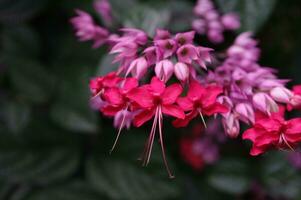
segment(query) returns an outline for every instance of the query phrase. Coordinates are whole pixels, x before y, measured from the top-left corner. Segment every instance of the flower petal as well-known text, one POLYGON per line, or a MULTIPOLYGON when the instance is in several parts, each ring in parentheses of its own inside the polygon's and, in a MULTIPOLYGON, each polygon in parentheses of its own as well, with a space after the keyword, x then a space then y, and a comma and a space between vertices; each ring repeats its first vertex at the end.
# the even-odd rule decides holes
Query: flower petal
POLYGON ((230 110, 227 107, 217 102, 216 102, 211 105, 211 106, 203 108, 202 113, 205 115, 210 116, 217 113, 226 113, 230 110))
POLYGON ((117 105, 119 105, 123 103, 123 98, 118 88, 109 88, 106 90, 105 91, 103 96, 105 100, 106 101, 110 104, 117 105))
POLYGON ((133 88, 127 95, 127 97, 136 103, 143 108, 150 108, 154 106, 153 101, 153 96, 145 89, 147 88, 133 88))
POLYGON ((200 98, 202 97, 205 92, 205 88, 198 82, 196 81, 192 81, 189 86, 189 90, 187 96, 188 97, 191 99, 200 98))
POLYGON ((182 86, 179 84, 173 84, 167 87, 162 95, 162 98, 163 104, 171 104, 175 103, 175 102, 179 96, 182 92, 182 86))
POLYGON ((193 109, 193 103, 189 98, 185 97, 179 97, 177 100, 177 104, 185 111, 189 111, 193 109))
POLYGON ((165 88, 165 86, 164 82, 159 79, 159 78, 155 76, 155 77, 152 78, 150 85, 150 89, 152 90, 151 92, 155 94, 160 95, 164 92, 165 88))
POLYGON ((195 111, 194 111, 190 112, 190 113, 186 115, 184 119, 177 119, 172 122, 173 126, 178 128, 179 127, 186 127, 192 119, 196 117, 199 114, 195 111))
POLYGON ((139 127, 143 125, 144 123, 148 121, 153 117, 155 113, 155 109, 150 109, 152 110, 144 110, 135 116, 134 119, 133 123, 135 127, 139 127))
POLYGON ((175 105, 163 105, 162 108, 162 113, 166 114, 167 115, 182 119, 186 118, 185 117, 185 115, 182 109, 179 107, 175 105))

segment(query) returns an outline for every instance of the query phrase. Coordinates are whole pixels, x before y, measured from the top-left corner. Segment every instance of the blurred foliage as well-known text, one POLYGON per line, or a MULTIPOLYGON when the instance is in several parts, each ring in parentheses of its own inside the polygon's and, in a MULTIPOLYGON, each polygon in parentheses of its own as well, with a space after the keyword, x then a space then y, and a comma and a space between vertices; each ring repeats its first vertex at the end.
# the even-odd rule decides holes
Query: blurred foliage
MULTIPOLYGON (((180 132, 170 127, 165 127, 166 142, 168 147, 169 159, 176 175, 176 180, 168 180, 162 161, 159 148, 155 148, 150 166, 142 169, 137 159, 141 151, 148 132, 142 129, 127 132, 122 135, 118 148, 110 156, 108 152, 116 134, 111 124, 111 120, 104 119, 89 108, 88 101, 89 97, 88 84, 90 77, 101 74, 105 74, 114 69, 104 47, 98 50, 91 49, 90 44, 79 43, 74 36, 69 21, 75 8, 92 11, 91 1, 81 0, 72 1, 68 0, 53 1, 43 0, 0 0, 0 167, 0 199, 15 200, 72 200, 121 199, 127 200, 170 199, 252 199, 261 197, 265 199, 301 199, 300 191, 301 175, 299 171, 291 167, 287 161, 284 153, 272 152, 258 158, 251 158, 248 154, 249 144, 238 142, 224 144, 220 161, 214 166, 209 166, 201 172, 194 172, 179 159, 177 138, 180 132), (258 184, 264 196, 254 196, 253 186, 258 184)), ((280 69, 280 77, 294 77, 296 82, 300 82, 301 12, 301 5, 299 0, 284 1, 268 0, 216 0, 217 4, 222 11, 235 11, 241 15, 243 25, 241 31, 252 31, 256 32, 263 50, 262 63, 280 69)), ((128 26, 142 28, 152 35, 157 27, 167 27, 175 31, 189 30, 194 1, 182 0, 122 0, 112 0, 114 15, 120 22, 128 26)))

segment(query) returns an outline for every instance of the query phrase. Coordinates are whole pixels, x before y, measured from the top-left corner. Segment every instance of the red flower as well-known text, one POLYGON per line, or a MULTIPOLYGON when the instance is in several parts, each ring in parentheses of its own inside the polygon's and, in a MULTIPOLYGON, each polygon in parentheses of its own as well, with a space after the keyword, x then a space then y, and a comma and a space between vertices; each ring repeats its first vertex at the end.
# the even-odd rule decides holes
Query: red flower
POLYGON ((163 160, 168 173, 171 178, 173 177, 168 166, 165 154, 165 150, 163 140, 162 126, 163 122, 163 114, 179 118, 184 119, 185 115, 182 109, 175 104, 177 99, 182 92, 182 88, 180 84, 173 84, 167 87, 166 87, 164 83, 156 77, 153 77, 149 85, 145 85, 139 88, 136 88, 130 91, 127 96, 130 99, 136 104, 137 109, 141 109, 141 112, 135 116, 134 121, 134 125, 138 127, 142 125, 149 120, 154 117, 152 128, 147 142, 145 148, 143 159, 143 165, 147 165, 149 162, 151 154, 156 131, 158 124, 159 132, 159 140, 160 142, 163 160))
POLYGON ((205 165, 205 162, 203 158, 202 153, 199 152, 194 149, 194 146, 196 146, 197 140, 192 138, 182 138, 184 139, 180 140, 180 152, 183 159, 186 162, 193 168, 198 171, 202 169, 205 165))
POLYGON ((221 94, 222 92, 222 88, 218 86, 214 85, 209 85, 205 87, 204 88, 201 84, 196 81, 192 81, 190 84, 188 93, 186 97, 182 97, 178 98, 177 102, 181 108, 185 111, 191 111, 186 115, 185 119, 178 119, 173 122, 174 127, 183 127, 187 125, 192 119, 199 115, 201 116, 203 121, 203 115, 210 116, 217 113, 224 113, 228 112, 228 108, 225 106, 216 101, 217 96, 221 94))
POLYGON ((138 84, 138 80, 135 78, 128 78, 124 80, 124 81, 121 88, 113 87, 106 89, 103 95, 104 100, 109 104, 100 110, 106 115, 109 116, 115 116, 117 112, 124 109, 128 109, 130 105, 130 101, 127 97, 127 95, 132 89, 137 88, 138 84))
POLYGON ((103 89, 108 88, 109 88, 118 84, 121 80, 121 78, 117 76, 118 75, 114 72, 112 72, 102 77, 97 77, 91 80, 89 86, 93 96, 95 96, 102 92, 103 89))
POLYGON ((301 108, 301 85, 295 85, 294 87, 293 85, 292 91, 294 95, 290 101, 289 105, 288 103, 287 106, 287 110, 290 111, 294 109, 296 109, 300 110, 301 108))
POLYGON ((138 105, 138 108, 142 109, 142 112, 135 117, 134 122, 135 127, 139 127, 156 115, 156 112, 158 112, 171 116, 182 119, 185 117, 183 110, 179 106, 175 105, 176 100, 182 92, 182 88, 180 84, 173 84, 167 87, 166 87, 164 83, 156 77, 153 77, 150 84, 142 86, 143 87, 133 89, 127 96, 138 105))
POLYGON ((293 149, 296 144, 301 141, 301 118, 297 118, 286 121, 283 117, 283 109, 279 109, 282 110, 278 113, 273 113, 270 117, 263 114, 257 114, 257 118, 252 128, 246 130, 243 134, 243 139, 252 140, 253 144, 250 154, 254 156, 261 154, 268 150, 270 148, 288 149, 293 149))

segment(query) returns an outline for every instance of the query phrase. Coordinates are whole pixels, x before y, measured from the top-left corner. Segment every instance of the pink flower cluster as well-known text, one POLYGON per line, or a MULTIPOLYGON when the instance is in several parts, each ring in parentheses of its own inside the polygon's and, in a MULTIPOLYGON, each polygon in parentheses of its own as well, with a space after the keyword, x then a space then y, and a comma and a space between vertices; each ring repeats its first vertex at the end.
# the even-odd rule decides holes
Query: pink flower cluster
POLYGON ((165 30, 158 30, 153 40, 139 29, 121 29, 122 35, 117 38, 111 40, 114 44, 111 49, 110 53, 115 55, 115 62, 119 62, 120 66, 117 72, 113 72, 103 77, 97 77, 91 80, 90 87, 92 95, 91 102, 92 107, 100 111, 107 116, 114 117, 114 125, 120 128, 113 149, 123 127, 128 127, 132 124, 138 128, 153 118, 152 126, 148 140, 145 146, 143 158, 143 165, 148 165, 156 133, 158 131, 159 139, 165 164, 170 177, 172 176, 165 157, 165 153, 162 128, 164 116, 169 116, 175 118, 173 124, 177 127, 182 127, 187 125, 189 121, 198 116, 200 116, 205 124, 203 116, 210 116, 220 113, 226 113, 229 109, 217 101, 217 97, 222 93, 222 88, 214 84, 202 84, 196 75, 196 70, 206 69, 205 63, 210 61, 210 49, 193 44, 194 32, 179 33, 174 36, 165 30), (144 78, 147 74, 154 75, 151 79, 150 83, 145 83, 144 78), (169 85, 169 80, 173 78, 178 82, 169 85), (183 96, 186 92, 187 96, 183 96))
POLYGON ((224 41, 224 39, 223 32, 227 30, 235 30, 239 28, 240 26, 240 22, 239 17, 237 14, 233 13, 229 13, 222 15, 216 10, 212 1, 210 0, 198 0, 197 4, 196 4, 194 9, 194 13, 197 18, 192 22, 192 26, 194 30, 198 33, 203 35, 207 35, 209 40, 214 43, 220 43, 224 41))
POLYGON ((231 137, 237 137, 240 131, 240 125, 239 120, 251 125, 255 123, 255 112, 260 111, 268 115, 278 111, 278 103, 288 104, 294 106, 301 104, 301 96, 294 93, 285 87, 286 80, 281 80, 276 77, 274 69, 260 66, 258 62, 260 51, 257 46, 257 41, 251 38, 251 33, 244 33, 239 35, 232 46, 227 51, 227 57, 224 62, 213 71, 210 71, 207 77, 207 82, 213 82, 223 87, 224 95, 219 97, 219 101, 230 108, 229 112, 223 115, 223 123, 226 133, 231 137))
MULTIPOLYGON (((106 75, 93 78, 90 83, 91 98, 90 103, 92 108, 101 112, 106 116, 114 118, 114 126, 119 129, 112 150, 115 147, 122 130, 131 126, 139 127, 152 120, 152 125, 141 160, 144 166, 148 165, 156 135, 159 139, 163 160, 169 176, 173 177, 168 165, 165 153, 163 129, 163 118, 168 117, 173 118, 172 124, 176 127, 185 127, 194 119, 199 117, 206 129, 205 117, 221 115, 223 128, 229 137, 237 137, 240 132, 240 122, 244 122, 252 127, 243 133, 243 139, 251 140, 253 144, 250 155, 258 155, 271 148, 292 149, 301 141, 301 118, 285 121, 280 104, 286 105, 286 110, 301 109, 301 86, 295 86, 292 91, 285 87, 286 80, 277 79, 276 70, 258 65, 260 51, 257 45, 257 41, 253 39, 251 33, 243 33, 237 37, 234 43, 227 51, 219 64, 206 65, 211 62, 213 49, 201 46, 194 42, 195 31, 182 32, 174 35, 166 30, 157 30, 154 37, 149 36, 142 30, 131 28, 120 28, 117 34, 112 34, 106 28, 96 25, 89 13, 77 10, 77 16, 71 19, 76 32, 76 36, 82 41, 93 41, 96 48, 106 43, 110 48, 109 54, 113 54, 115 63, 119 65, 117 70, 106 75)), ((210 0, 199 0, 194 12, 201 18, 194 21, 194 28, 200 33, 208 33, 209 38, 214 42, 221 42, 223 38, 223 31, 236 29, 240 26, 237 16, 233 14, 219 15, 210 0)), ((183 151, 195 154, 190 156, 182 152, 182 156, 196 168, 200 168, 206 160, 203 153, 212 143, 196 143, 192 140, 188 139, 181 144, 183 151), (203 157, 196 159, 197 155, 203 157), (196 146, 196 152, 192 146, 196 146)), ((99 0, 95 6, 103 17, 109 19, 111 15, 111 9, 107 0, 99 0)), ((216 60, 220 59, 217 54, 216 60)))

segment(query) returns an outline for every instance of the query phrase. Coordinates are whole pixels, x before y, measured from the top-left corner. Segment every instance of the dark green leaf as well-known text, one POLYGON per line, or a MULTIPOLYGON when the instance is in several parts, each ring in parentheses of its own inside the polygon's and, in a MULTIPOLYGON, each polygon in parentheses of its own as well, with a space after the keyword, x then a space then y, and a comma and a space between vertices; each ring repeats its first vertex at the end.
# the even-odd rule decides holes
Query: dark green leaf
POLYGON ((35 61, 26 59, 14 59, 10 58, 7 62, 10 78, 14 89, 17 93, 19 95, 26 100, 36 103, 41 103, 47 101, 51 94, 54 86, 55 81, 53 75, 49 72, 39 63, 35 61))
POLYGON ((32 17, 44 7, 48 1, 49 0, 38 0, 40 1, 32 0, 2 0, 0 3, 0 22, 5 23, 11 23, 22 22, 31 18, 32 17))
POLYGON ((88 178, 91 183, 95 188, 98 192, 104 193, 112 199, 146 200, 151 199, 162 199, 171 198, 180 194, 175 185, 176 183, 169 180, 167 176, 161 179, 157 178, 155 174, 150 174, 146 173, 145 169, 140 169, 132 164, 119 161, 102 160, 102 162, 95 159, 88 161, 87 172, 88 178))
POLYGON ((78 181, 77 181, 63 185, 59 185, 54 187, 51 187, 44 189, 35 190, 29 194, 26 198, 22 199, 23 200, 109 200, 98 194, 86 183, 78 181))
POLYGON ((25 104, 23 104, 15 102, 9 102, 5 104, 4 104, 2 109, 3 113, 2 112, 5 123, 9 131, 13 133, 18 133, 24 129, 28 123, 30 119, 30 108, 25 104))
POLYGON ((240 31, 251 31, 256 32, 264 23, 268 18, 272 11, 276 3, 276 0, 230 0, 232 1, 226 0, 217 0, 218 7, 225 13, 231 12, 235 12, 239 14, 240 15, 241 23, 241 27, 240 31))

